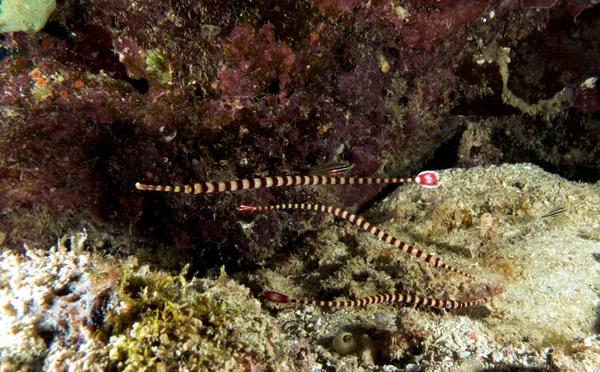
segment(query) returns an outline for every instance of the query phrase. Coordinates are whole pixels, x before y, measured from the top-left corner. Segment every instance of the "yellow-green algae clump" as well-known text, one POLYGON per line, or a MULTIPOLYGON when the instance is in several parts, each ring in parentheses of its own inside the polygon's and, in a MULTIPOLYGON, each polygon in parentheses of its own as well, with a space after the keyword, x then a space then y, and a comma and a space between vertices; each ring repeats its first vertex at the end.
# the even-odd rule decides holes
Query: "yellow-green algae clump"
POLYGON ((115 369, 128 371, 159 370, 243 370, 284 363, 285 358, 275 358, 284 350, 281 332, 268 314, 262 311, 259 301, 250 297, 248 289, 227 278, 223 270, 218 280, 204 279, 186 280, 187 268, 175 275, 140 266, 135 259, 120 261, 84 251, 85 233, 70 238, 72 248, 68 249, 62 241, 50 250, 27 250, 25 255, 5 251, 0 262, 1 326, 0 337, 12 341, 0 344, 0 364, 8 370, 27 370, 46 369, 68 364, 74 369, 93 370, 115 369))
POLYGON ((223 270, 218 281, 193 279, 189 284, 184 277, 186 269, 177 277, 161 272, 151 272, 145 267, 134 273, 127 273, 122 282, 123 314, 114 314, 119 317, 130 312, 142 314, 141 319, 136 321, 119 335, 111 337, 109 345, 111 361, 116 361, 127 370, 136 371, 145 366, 163 368, 184 363, 191 367, 203 367, 211 369, 243 369, 247 366, 263 364, 273 358, 281 346, 278 333, 271 321, 262 314, 260 303, 250 297, 248 289, 227 278, 223 270), (128 292, 139 295, 130 298, 128 292))

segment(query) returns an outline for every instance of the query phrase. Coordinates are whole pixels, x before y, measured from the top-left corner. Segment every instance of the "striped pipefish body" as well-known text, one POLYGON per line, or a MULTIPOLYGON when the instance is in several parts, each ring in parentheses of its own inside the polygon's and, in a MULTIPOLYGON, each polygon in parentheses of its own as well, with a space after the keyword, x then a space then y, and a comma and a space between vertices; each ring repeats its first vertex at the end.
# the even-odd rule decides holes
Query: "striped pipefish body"
POLYGON ((400 178, 340 177, 308 175, 279 176, 247 179, 221 182, 207 182, 176 186, 144 184, 137 182, 135 186, 137 190, 171 192, 191 194, 206 194, 218 192, 289 186, 316 185, 351 185, 374 184, 416 183, 423 187, 432 188, 439 186, 439 176, 436 172, 430 171, 425 171, 412 178, 400 178))
POLYGON ((366 297, 356 300, 334 301, 310 300, 292 298, 283 293, 270 290, 264 290, 263 295, 271 302, 321 306, 322 307, 355 307, 364 306, 381 303, 401 303, 414 304, 439 308, 450 309, 455 309, 479 305, 485 303, 486 299, 481 299, 468 302, 461 302, 453 300, 442 300, 422 297, 405 294, 380 294, 366 297))
POLYGON ((243 205, 237 208, 241 211, 264 211, 286 209, 302 209, 313 210, 331 214, 345 219, 362 229, 367 231, 380 239, 404 252, 412 255, 436 267, 441 267, 474 280, 476 280, 476 277, 455 268, 454 267, 442 262, 439 258, 413 247, 371 224, 361 217, 351 213, 343 209, 320 204, 300 203, 283 204, 268 206, 251 206, 243 205))

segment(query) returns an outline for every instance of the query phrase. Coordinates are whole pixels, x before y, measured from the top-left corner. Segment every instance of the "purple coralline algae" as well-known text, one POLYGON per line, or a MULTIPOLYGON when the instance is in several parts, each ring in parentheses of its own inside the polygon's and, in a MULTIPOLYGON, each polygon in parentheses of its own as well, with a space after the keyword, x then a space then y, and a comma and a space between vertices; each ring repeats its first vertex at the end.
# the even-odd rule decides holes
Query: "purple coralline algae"
POLYGON ((223 2, 212 0, 175 2, 98 0, 86 2, 62 2, 39 34, 3 34, 0 58, 0 210, 0 229, 8 246, 49 244, 64 230, 85 220, 88 224, 106 223, 140 237, 151 237, 190 254, 194 270, 203 272, 221 263, 232 269, 268 258, 320 223, 323 217, 289 212, 242 218, 233 212, 238 204, 298 201, 320 202, 360 208, 379 192, 379 188, 285 188, 193 197, 136 191, 134 183, 181 184, 293 173, 335 160, 352 162, 351 176, 413 176, 425 167, 473 166, 515 161, 534 161, 569 177, 592 181, 600 175, 598 140, 599 87, 596 83, 599 48, 598 6, 592 1, 486 1, 304 0, 223 2), (534 106, 566 88, 573 95, 558 111, 527 114, 505 96, 502 71, 510 75, 505 88, 521 101, 534 106), (509 48, 509 62, 495 59, 498 48, 509 48), (46 224, 39 214, 61 220, 57 225, 46 224))

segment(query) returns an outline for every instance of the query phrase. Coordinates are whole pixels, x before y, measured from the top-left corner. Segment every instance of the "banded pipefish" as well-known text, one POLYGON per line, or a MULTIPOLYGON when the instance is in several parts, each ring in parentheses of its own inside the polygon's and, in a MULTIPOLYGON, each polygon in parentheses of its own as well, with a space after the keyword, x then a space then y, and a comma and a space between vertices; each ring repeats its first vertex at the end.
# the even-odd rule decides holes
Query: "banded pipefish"
POLYGON ((321 185, 351 185, 374 184, 390 184, 415 183, 426 188, 434 188, 440 185, 438 172, 425 171, 412 178, 388 178, 366 177, 341 177, 318 175, 296 175, 278 176, 257 178, 219 182, 206 182, 183 185, 159 185, 136 183, 135 185, 136 189, 146 191, 159 191, 192 194, 206 194, 220 192, 288 186, 321 185))
POLYGON ((371 304, 386 303, 401 303, 414 304, 439 308, 450 309, 456 309, 475 306, 485 303, 486 299, 480 299, 468 302, 461 302, 453 300, 443 300, 428 298, 405 294, 381 294, 369 296, 356 300, 329 301, 300 299, 292 298, 283 293, 270 290, 266 290, 262 293, 266 299, 271 302, 283 304, 289 304, 312 305, 324 307, 355 307, 366 306, 371 304))
MULTIPOLYGON (((415 183, 422 187, 429 188, 435 188, 441 184, 438 173, 433 171, 425 171, 412 178, 345 177, 338 176, 348 170, 348 166, 332 163, 316 169, 304 175, 291 175, 266 177, 218 182, 205 182, 183 185, 159 185, 136 183, 135 187, 139 190, 148 191, 156 191, 193 194, 207 194, 221 192, 288 186, 321 185, 347 185, 415 183)), ((241 211, 264 211, 282 209, 306 209, 318 211, 341 217, 372 234, 380 239, 404 252, 412 255, 436 267, 441 267, 471 279, 476 280, 475 276, 464 272, 442 262, 439 258, 413 247, 371 224, 364 219, 343 209, 320 204, 298 203, 290 203, 268 206, 253 206, 243 205, 237 208, 241 211)), ((484 303, 485 299, 468 302, 462 302, 451 300, 442 300, 422 297, 405 294, 379 294, 356 300, 336 301, 305 300, 292 298, 283 293, 270 290, 266 290, 262 293, 270 302, 315 305, 329 307, 352 307, 380 303, 408 303, 448 309, 453 309, 474 306, 484 303)))
POLYGON ((440 267, 459 274, 474 280, 476 280, 475 276, 468 274, 445 263, 431 254, 428 254, 400 240, 366 221, 365 219, 340 208, 320 204, 300 203, 285 204, 265 206, 251 206, 243 205, 237 208, 240 211, 265 211, 287 209, 300 209, 313 210, 331 214, 345 219, 362 229, 368 232, 387 243, 397 248, 403 252, 410 254, 436 267, 440 267))

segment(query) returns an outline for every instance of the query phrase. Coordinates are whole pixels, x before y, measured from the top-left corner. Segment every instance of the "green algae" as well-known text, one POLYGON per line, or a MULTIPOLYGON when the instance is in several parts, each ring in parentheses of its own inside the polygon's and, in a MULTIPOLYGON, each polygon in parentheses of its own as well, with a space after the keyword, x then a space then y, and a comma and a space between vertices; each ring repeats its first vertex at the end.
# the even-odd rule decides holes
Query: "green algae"
POLYGON ((160 369, 183 364, 192 370, 243 370, 245 365, 252 366, 268 363, 280 350, 281 342, 273 324, 262 314, 259 301, 250 299, 249 290, 228 279, 223 268, 218 281, 193 279, 188 282, 186 278, 189 264, 178 275, 171 275, 161 272, 151 272, 146 270, 125 272, 119 292, 126 312, 116 313, 112 321, 119 333, 110 338, 108 353, 111 363, 120 370, 129 371, 149 369, 160 369), (133 314, 137 314, 135 322, 127 322, 133 314), (125 318, 124 324, 118 324, 125 318))

